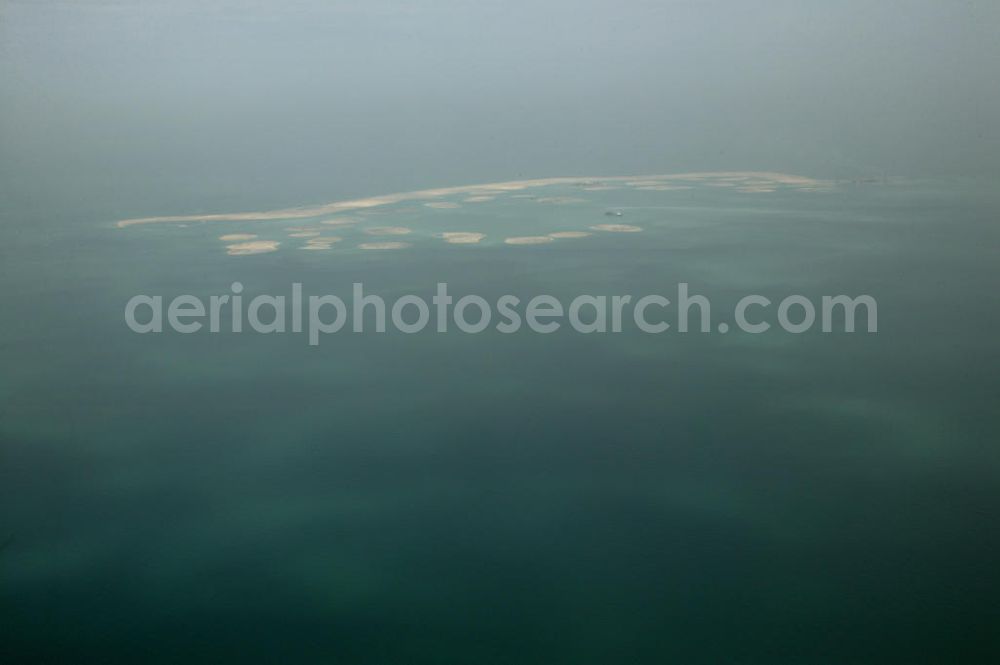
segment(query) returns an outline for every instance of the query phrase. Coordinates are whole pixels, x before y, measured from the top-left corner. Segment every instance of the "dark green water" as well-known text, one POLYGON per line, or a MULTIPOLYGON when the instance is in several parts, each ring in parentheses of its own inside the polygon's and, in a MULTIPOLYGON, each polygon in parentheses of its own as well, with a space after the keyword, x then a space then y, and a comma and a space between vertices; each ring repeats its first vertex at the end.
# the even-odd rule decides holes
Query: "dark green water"
POLYGON ((362 222, 411 226, 406 251, 364 252, 336 246, 329 252, 299 252, 286 240, 278 253, 226 257, 219 233, 283 234, 278 223, 111 228, 121 210, 58 202, 2 210, 0 372, 0 659, 4 663, 981 663, 996 662, 1000 479, 1000 353, 996 341, 1000 271, 1000 206, 988 183, 928 181, 753 195, 706 189, 684 192, 594 192, 586 203, 546 206, 517 198, 448 210, 399 209, 362 222), (388 299, 411 292, 429 297, 439 281, 457 295, 671 294, 682 280, 724 312, 743 294, 872 294, 879 302, 878 334, 645 334, 583 335, 564 329, 554 334, 335 334, 310 348, 302 335, 135 335, 123 323, 124 304, 133 294, 224 294, 235 279, 252 294, 283 294, 297 280, 311 293, 347 293, 355 280, 388 299), (605 224, 604 207, 665 203, 672 209, 634 209, 621 219, 646 230, 522 247, 502 245, 499 238, 605 224), (455 222, 453 228, 488 233, 481 246, 447 246, 431 235, 455 222))

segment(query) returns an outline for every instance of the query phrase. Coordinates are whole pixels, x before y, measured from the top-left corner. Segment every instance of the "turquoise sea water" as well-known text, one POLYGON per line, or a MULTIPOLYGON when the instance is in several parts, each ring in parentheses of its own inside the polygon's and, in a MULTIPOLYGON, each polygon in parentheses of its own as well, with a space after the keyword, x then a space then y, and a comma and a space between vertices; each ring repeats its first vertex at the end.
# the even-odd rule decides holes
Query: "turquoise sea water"
MULTIPOLYGON (((1000 486, 997 287, 1000 283, 1000 202, 988 186, 967 181, 902 181, 753 193, 702 184, 673 192, 624 187, 593 192, 571 184, 507 194, 442 210, 411 201, 346 215, 355 223, 322 232, 343 238, 327 251, 303 251, 288 227, 315 227, 321 219, 113 226, 123 211, 63 203, 3 209, 0 421, 0 653, 10 663, 899 663, 985 662, 996 645, 1000 486), (131 295, 225 294, 236 280, 246 295, 287 294, 293 281, 310 293, 349 295, 353 281, 389 300, 410 292, 429 299, 440 281, 456 296, 622 294, 675 293, 678 281, 707 296, 723 319, 740 296, 872 294, 880 305, 878 334, 696 333, 542 334, 337 333, 310 348, 304 335, 131 333, 122 316, 131 295), (219 235, 243 232, 282 243, 275 252, 231 257, 219 235), (502 239, 580 230, 594 235, 529 246, 506 245, 502 239), (437 235, 448 230, 484 233, 479 244, 449 245, 437 235), (406 249, 375 251, 356 248, 370 241, 406 242, 406 249), (366 228, 406 226, 406 236, 370 237, 366 228), (590 231, 607 222, 640 226, 637 233, 590 231)), ((187 214, 183 207, 128 214, 187 214)), ((233 200, 232 212, 261 206, 233 200)))

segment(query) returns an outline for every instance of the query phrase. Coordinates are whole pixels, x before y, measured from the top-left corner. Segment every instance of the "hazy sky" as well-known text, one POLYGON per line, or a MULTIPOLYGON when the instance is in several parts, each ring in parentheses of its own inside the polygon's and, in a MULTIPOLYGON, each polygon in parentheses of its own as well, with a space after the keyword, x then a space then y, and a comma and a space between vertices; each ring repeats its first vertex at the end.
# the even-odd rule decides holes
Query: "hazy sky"
POLYGON ((34 198, 54 187, 95 199, 144 193, 157 198, 156 210, 177 197, 210 206, 220 191, 231 197, 245 190, 272 206, 411 188, 531 176, 641 173, 712 169, 769 169, 823 176, 1000 173, 1000 2, 915 1, 907 2, 712 1, 372 2, 16 2, 0 2, 0 176, 7 194, 34 198))

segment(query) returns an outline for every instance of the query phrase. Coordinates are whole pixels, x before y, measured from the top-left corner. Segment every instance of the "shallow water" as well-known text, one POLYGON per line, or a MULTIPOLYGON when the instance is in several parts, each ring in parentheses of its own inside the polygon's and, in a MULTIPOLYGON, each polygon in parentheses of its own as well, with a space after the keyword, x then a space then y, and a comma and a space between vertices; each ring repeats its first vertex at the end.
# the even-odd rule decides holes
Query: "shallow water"
POLYGON ((699 184, 687 190, 595 189, 564 185, 433 207, 409 201, 346 216, 354 223, 322 227, 329 249, 299 251, 311 238, 290 236, 329 218, 114 227, 124 212, 92 206, 4 210, 3 302, 0 351, 0 623, 11 662, 593 663, 973 662, 995 637, 1000 486, 996 286, 1000 285, 998 198, 985 184, 966 181, 899 181, 883 184, 751 192, 699 184), (244 283, 246 296, 287 293, 293 280, 312 293, 349 294, 353 281, 389 299, 411 292, 429 298, 440 281, 456 295, 670 294, 682 280, 724 312, 743 294, 872 294, 879 301, 879 333, 579 334, 565 328, 553 334, 334 334, 311 348, 302 334, 132 334, 122 321, 125 302, 134 294, 226 294, 232 281, 244 283), (281 243, 275 252, 229 257, 226 233, 281 243), (576 231, 593 235, 512 246, 504 239, 576 231), (450 245, 441 233, 483 233, 480 241, 450 245), (634 234, 591 230, 609 222, 639 226, 634 234), (370 242, 404 242, 400 250, 359 250, 370 242))

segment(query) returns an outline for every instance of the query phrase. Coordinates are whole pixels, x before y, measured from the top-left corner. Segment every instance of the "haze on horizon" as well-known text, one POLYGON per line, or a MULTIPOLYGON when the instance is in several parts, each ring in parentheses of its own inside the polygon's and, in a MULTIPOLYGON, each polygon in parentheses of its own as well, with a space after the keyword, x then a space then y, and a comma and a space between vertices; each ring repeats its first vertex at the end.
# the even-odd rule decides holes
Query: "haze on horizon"
POLYGON ((123 216, 190 206, 217 206, 224 197, 247 196, 249 205, 263 208, 466 183, 596 173, 610 175, 715 170, 774 170, 818 177, 1000 175, 1000 88, 994 79, 1000 68, 1000 5, 988 2, 767 2, 568 2, 204 2, 161 0, 137 2, 5 2, 0 11, 0 195, 20 204, 54 197, 85 204, 113 200, 123 216))

